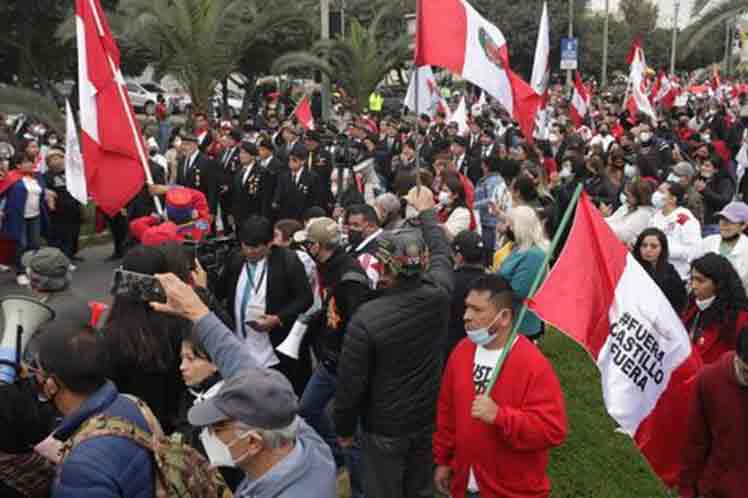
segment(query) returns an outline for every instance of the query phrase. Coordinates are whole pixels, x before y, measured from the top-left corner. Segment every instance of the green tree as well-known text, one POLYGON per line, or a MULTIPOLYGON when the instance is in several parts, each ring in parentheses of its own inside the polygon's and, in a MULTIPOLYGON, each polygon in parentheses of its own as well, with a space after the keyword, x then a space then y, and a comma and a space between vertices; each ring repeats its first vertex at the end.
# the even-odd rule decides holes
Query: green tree
POLYGON ((320 41, 314 44, 311 50, 292 52, 278 58, 272 68, 273 72, 278 73, 293 69, 318 70, 325 73, 340 85, 352 99, 354 109, 361 111, 368 103, 368 97, 387 74, 401 65, 412 56, 409 46, 410 39, 407 33, 401 33, 395 41, 386 40, 383 23, 390 16, 401 16, 400 11, 389 11, 382 9, 366 28, 355 17, 347 29, 346 36, 331 40, 320 41))
MULTIPOLYGON (((705 48, 710 48, 709 44, 705 43, 708 38, 716 32, 724 39, 724 29, 725 22, 730 21, 744 11, 748 10, 748 0, 726 0, 722 2, 706 2, 702 0, 697 0, 693 7, 692 15, 696 18, 682 33, 679 44, 679 59, 685 60, 705 48)), ((724 51, 724 40, 720 44, 724 51)))
POLYGON ((623 15, 625 23, 633 30, 634 34, 644 35, 655 31, 659 12, 658 6, 649 0, 620 0, 619 8, 623 15))

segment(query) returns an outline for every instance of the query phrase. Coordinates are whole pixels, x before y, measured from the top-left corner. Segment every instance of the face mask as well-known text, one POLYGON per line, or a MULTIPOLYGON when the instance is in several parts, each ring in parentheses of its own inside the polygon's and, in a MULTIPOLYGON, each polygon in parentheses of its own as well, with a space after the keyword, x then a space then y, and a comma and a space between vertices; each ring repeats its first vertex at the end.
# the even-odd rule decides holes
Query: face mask
POLYGON ((572 178, 573 174, 571 167, 565 167, 564 166, 559 174, 560 178, 565 179, 572 178))
POLYGON ((51 138, 48 140, 48 144, 51 146, 53 146, 57 144, 58 142, 59 141, 55 138, 51 138))
POLYGON ((666 199, 665 194, 659 191, 655 191, 652 195, 651 201, 654 208, 659 210, 663 208, 666 203, 666 199))
POLYGON ((695 302, 696 306, 698 307, 700 311, 703 311, 710 307, 713 302, 715 301, 716 297, 717 296, 712 296, 712 297, 702 300, 696 299, 695 302))
POLYGON ((492 327, 499 317, 501 313, 498 313, 489 325, 485 327, 473 330, 466 330, 466 334, 470 341, 479 346, 484 346, 488 344, 492 341, 494 337, 491 333, 489 329, 492 327))
POLYGON ((633 165, 629 164, 625 164, 624 169, 624 176, 627 178, 634 178, 638 173, 637 167, 633 165))
POLYGON ((711 136, 708 134, 703 134, 701 138, 706 143, 710 143, 711 141, 711 136))
POLYGON ((640 135, 640 142, 644 144, 648 143, 651 139, 652 137, 651 133, 647 132, 642 132, 640 135))
POLYGON ((680 178, 676 175, 674 173, 670 173, 666 179, 666 182, 671 183, 680 183, 680 178))
POLYGON ((449 192, 441 191, 438 196, 439 205, 446 206, 449 204, 450 200, 450 196, 449 192))
POLYGON ((358 247, 364 238, 362 231, 349 229, 348 234, 348 241, 353 248, 358 247))
POLYGON ((211 431, 204 427, 200 435, 200 438, 211 465, 215 467, 235 467, 236 465, 231 454, 229 447, 224 443, 211 431))
POLYGON ((338 186, 336 181, 335 183, 331 184, 331 192, 333 196, 333 197, 337 197, 338 191, 338 186))

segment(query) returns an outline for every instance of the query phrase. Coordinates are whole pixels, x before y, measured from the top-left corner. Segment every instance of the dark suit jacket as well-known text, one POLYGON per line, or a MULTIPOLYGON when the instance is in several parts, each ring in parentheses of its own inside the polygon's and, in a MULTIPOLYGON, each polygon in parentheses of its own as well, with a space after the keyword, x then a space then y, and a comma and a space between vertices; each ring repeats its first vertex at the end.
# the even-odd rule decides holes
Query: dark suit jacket
POLYGON ((220 155, 217 160, 220 166, 219 174, 217 176, 219 195, 222 205, 230 210, 233 203, 233 196, 232 192, 233 184, 236 173, 242 169, 239 157, 240 149, 237 145, 231 153, 227 155, 227 151, 223 151, 220 155))
POLYGON ((273 201, 273 207, 278 220, 288 218, 300 220, 304 212, 311 207, 318 206, 322 207, 324 203, 318 175, 307 168, 304 168, 298 185, 294 184, 290 169, 283 172, 279 175, 273 201))
POLYGON ((190 188, 198 190, 205 194, 211 213, 215 214, 217 210, 218 192, 218 176, 220 172, 220 165, 206 156, 200 151, 189 171, 186 170, 188 158, 184 158, 179 162, 177 172, 177 184, 190 188))
MULTIPOLYGON (((266 282, 266 315, 277 315, 281 321, 281 326, 269 332, 271 342, 274 348, 282 343, 299 315, 307 310, 313 303, 313 294, 302 263, 294 252, 284 248, 273 246, 268 254, 266 282)), ((226 309, 230 310, 232 330, 235 330, 235 301, 238 281, 246 261, 238 250, 229 257, 229 262, 220 276, 216 289, 216 296, 225 302, 226 309)))
POLYGON ((272 186, 269 182, 270 178, 269 172, 259 164, 255 162, 250 173, 244 182, 245 169, 243 168, 236 172, 233 178, 231 186, 232 200, 232 212, 236 222, 238 226, 251 215, 257 215, 266 216, 269 211, 272 200, 272 186))

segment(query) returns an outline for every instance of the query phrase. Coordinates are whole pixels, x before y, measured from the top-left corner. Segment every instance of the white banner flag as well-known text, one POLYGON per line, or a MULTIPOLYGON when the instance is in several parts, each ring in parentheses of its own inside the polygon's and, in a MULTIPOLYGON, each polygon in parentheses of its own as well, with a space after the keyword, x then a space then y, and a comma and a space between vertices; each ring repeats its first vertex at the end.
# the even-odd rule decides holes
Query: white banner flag
POLYGON ((69 101, 66 101, 66 139, 65 162, 65 175, 66 187, 71 196, 83 205, 87 204, 88 198, 87 187, 83 161, 81 154, 77 131, 71 107, 69 101))

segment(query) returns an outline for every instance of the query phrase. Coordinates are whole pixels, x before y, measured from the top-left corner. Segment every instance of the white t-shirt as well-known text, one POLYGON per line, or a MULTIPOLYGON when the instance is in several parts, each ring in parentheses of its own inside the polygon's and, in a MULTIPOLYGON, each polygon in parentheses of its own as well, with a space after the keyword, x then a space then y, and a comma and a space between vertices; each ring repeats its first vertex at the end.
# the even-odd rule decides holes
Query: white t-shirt
MULTIPOLYGON (((473 374, 473 381, 475 388, 476 396, 485 394, 491 375, 504 348, 501 348, 493 350, 487 349, 482 346, 477 346, 474 357, 473 374)), ((474 493, 479 492, 477 481, 471 467, 469 474, 467 490, 474 493)))
POLYGON ((40 200, 42 189, 38 181, 32 177, 24 176, 22 180, 27 191, 27 196, 24 208, 24 219, 37 218, 40 214, 40 200))
POLYGON ((245 322, 251 321, 266 313, 267 269, 267 258, 256 264, 254 271, 253 285, 250 291, 250 295, 247 301, 243 321, 241 311, 244 296, 249 280, 247 263, 243 268, 238 281, 234 307, 236 327, 235 332, 239 338, 243 338, 250 353, 257 362, 259 366, 267 368, 280 363, 267 333, 256 331, 245 322))

